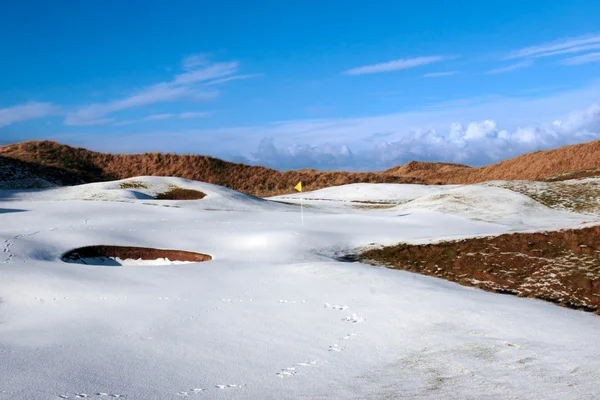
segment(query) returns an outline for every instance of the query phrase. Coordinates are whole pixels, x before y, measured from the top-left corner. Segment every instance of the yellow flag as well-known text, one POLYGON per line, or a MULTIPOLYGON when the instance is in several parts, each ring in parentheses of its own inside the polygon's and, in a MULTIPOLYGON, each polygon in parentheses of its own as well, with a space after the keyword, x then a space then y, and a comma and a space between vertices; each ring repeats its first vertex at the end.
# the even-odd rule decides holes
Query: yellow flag
POLYGON ((300 182, 294 187, 297 191, 302 192, 302 182, 300 182))

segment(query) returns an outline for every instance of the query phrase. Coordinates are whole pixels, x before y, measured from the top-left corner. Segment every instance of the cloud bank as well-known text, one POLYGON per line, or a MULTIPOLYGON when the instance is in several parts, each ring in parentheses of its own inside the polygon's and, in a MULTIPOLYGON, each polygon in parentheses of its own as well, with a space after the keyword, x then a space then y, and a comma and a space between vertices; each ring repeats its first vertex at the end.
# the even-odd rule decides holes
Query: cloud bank
POLYGON ((600 104, 594 104, 585 110, 571 114, 564 120, 558 120, 548 124, 519 127, 512 130, 504 129, 493 120, 476 121, 467 124, 455 123, 440 129, 416 129, 405 132, 397 140, 380 140, 389 135, 378 133, 372 135, 364 140, 373 144, 369 147, 363 147, 353 151, 350 145, 326 143, 321 145, 295 144, 288 146, 277 147, 272 136, 262 139, 256 151, 244 161, 283 170, 304 168, 362 170, 381 170, 405 163, 412 160, 462 163, 474 166, 486 165, 525 153, 543 149, 551 149, 565 145, 600 139, 600 104))

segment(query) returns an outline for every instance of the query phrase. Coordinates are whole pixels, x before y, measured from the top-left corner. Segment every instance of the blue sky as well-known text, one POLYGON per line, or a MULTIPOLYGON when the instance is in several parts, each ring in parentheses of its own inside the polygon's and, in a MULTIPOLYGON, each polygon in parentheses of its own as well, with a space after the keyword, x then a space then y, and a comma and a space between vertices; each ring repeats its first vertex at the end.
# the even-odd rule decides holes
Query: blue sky
POLYGON ((343 1, 219 1, 138 2, 106 1, 2 1, 0 8, 0 144, 33 139, 49 139, 102 151, 121 152, 161 151, 203 154, 282 169, 298 168, 376 170, 417 159, 482 165, 530 151, 600 138, 600 1, 504 1, 500 2, 392 1, 353 2, 343 1))

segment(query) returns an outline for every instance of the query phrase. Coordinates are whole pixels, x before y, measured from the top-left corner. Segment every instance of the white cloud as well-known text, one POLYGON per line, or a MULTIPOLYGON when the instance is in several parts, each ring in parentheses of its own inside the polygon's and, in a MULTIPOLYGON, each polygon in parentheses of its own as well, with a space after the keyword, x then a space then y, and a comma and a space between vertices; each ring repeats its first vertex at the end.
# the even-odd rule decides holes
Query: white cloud
POLYGON ((516 63, 506 66, 494 69, 491 70, 486 73, 490 74, 497 74, 509 72, 529 67, 534 64, 531 60, 527 60, 520 62, 516 63))
MULTIPOLYGON (((159 83, 148 87, 130 96, 117 100, 105 103, 92 104, 81 108, 67 115, 64 121, 65 125, 73 125, 77 126, 106 124, 112 122, 115 118, 108 118, 109 114, 128 109, 158 103, 170 102, 185 99, 200 101, 210 100, 218 96, 219 92, 215 90, 209 91, 200 89, 196 84, 218 78, 225 79, 231 78, 236 79, 245 79, 228 76, 237 72, 239 66, 238 62, 223 62, 217 63, 176 75, 172 81, 159 83)), ((203 65, 204 60, 197 55, 185 58, 184 63, 188 68, 203 65)), ((118 121, 115 125, 126 125, 140 121, 118 121)))
POLYGON ((209 116, 213 114, 213 112, 211 111, 206 111, 202 112, 185 112, 178 114, 179 118, 183 119, 204 118, 209 116))
POLYGON ((169 119, 173 117, 173 114, 153 114, 155 115, 151 115, 144 118, 144 120, 162 120, 169 119))
POLYGON ((1 109, 0 110, 0 127, 9 125, 18 122, 55 115, 59 112, 59 108, 51 103, 31 102, 20 105, 1 109))
POLYGON ((177 114, 156 114, 150 115, 140 119, 130 120, 126 120, 113 123, 114 126, 124 126, 139 123, 150 121, 155 121, 171 119, 175 117, 182 119, 188 119, 208 117, 214 113, 211 111, 205 111, 203 112, 185 112, 177 114))
POLYGON ((597 52, 593 53, 589 53, 584 55, 568 58, 561 61, 562 64, 566 65, 570 65, 570 66, 596 62, 600 62, 600 52, 597 52))
POLYGON ((597 43, 586 45, 572 47, 554 51, 540 54, 534 56, 535 58, 552 56, 565 54, 578 53, 591 50, 600 49, 600 42, 597 43))
POLYGON ((228 62, 226 63, 218 63, 196 70, 176 75, 174 80, 172 83, 175 85, 186 84, 190 84, 198 82, 205 81, 212 79, 219 78, 233 74, 238 70, 239 66, 238 62, 228 62))
POLYGON ((550 149, 564 145, 600 139, 600 105, 595 105, 582 112, 572 114, 564 122, 518 127, 513 130, 501 129, 494 120, 475 121, 467 124, 453 123, 443 128, 416 129, 404 132, 398 140, 386 141, 374 141, 372 147, 354 151, 346 144, 337 144, 325 143, 320 145, 295 144, 290 146, 276 147, 272 138, 263 139, 249 161, 254 164, 264 165, 284 170, 306 168, 329 169, 333 168, 363 170, 376 170, 385 169, 413 160, 464 163, 475 166, 488 164, 525 153, 542 149, 550 149))
POLYGON ((343 74, 350 75, 358 75, 378 73, 387 72, 412 68, 437 62, 444 60, 447 57, 441 56, 428 56, 426 57, 419 57, 407 59, 400 59, 387 62, 353 68, 343 72, 343 74))
POLYGON ((247 74, 245 75, 236 75, 228 77, 218 79, 210 81, 204 84, 206 86, 219 84, 227 82, 236 80, 240 80, 263 76, 263 74, 247 74))
POLYGON ((201 66, 209 64, 210 54, 206 53, 198 53, 186 57, 182 60, 182 64, 183 68, 187 70, 194 69, 201 66))
POLYGON ((543 57, 564 53, 584 51, 586 46, 596 45, 600 43, 600 35, 587 35, 573 38, 566 38, 540 45, 532 46, 524 48, 514 51, 507 55, 506 59, 522 58, 527 57, 543 57))
POLYGON ((428 78, 441 77, 450 76, 458 74, 458 71, 446 71, 442 72, 439 72, 427 73, 422 76, 428 78))
POLYGON ((103 117, 115 112, 131 108, 157 103, 173 101, 180 99, 192 93, 189 87, 173 86, 166 83, 160 83, 147 88, 126 98, 106 103, 94 104, 82 108, 73 113, 67 115, 64 122, 67 125, 81 126, 82 125, 96 125, 110 122, 115 119, 103 117))

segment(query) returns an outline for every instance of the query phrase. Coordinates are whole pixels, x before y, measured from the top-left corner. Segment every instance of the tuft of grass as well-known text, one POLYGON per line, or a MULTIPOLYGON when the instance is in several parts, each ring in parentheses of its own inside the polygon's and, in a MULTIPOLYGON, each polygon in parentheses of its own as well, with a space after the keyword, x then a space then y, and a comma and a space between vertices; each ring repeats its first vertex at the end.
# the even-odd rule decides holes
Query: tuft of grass
POLYGON ((124 182, 120 183, 119 187, 122 189, 147 189, 147 186, 143 183, 139 181, 127 181, 129 182, 124 182))

